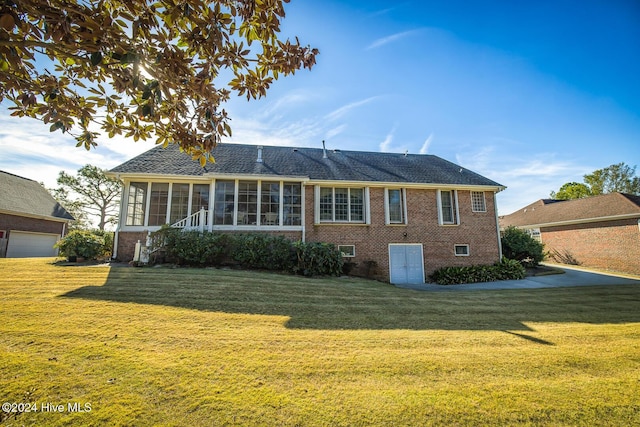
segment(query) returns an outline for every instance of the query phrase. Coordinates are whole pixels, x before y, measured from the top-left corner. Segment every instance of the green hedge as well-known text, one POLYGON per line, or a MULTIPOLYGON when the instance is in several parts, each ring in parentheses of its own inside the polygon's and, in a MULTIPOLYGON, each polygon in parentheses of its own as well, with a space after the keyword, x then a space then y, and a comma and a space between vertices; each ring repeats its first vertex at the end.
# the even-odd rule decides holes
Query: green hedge
POLYGON ((294 242, 284 237, 259 233, 237 234, 228 234, 212 232, 186 231, 166 227, 154 234, 154 240, 164 242, 167 259, 180 265, 203 267, 208 266, 218 267, 228 264, 234 264, 246 269, 254 269, 282 271, 309 276, 326 275, 341 275, 343 263, 341 254, 334 245, 325 243, 312 243, 294 242))
POLYGON ((492 265, 482 265, 462 267, 447 267, 438 269, 430 276, 431 280, 439 284, 444 285, 462 284, 506 280, 516 280, 523 279, 527 273, 520 261, 503 258, 502 262, 496 263, 492 265))
POLYGON ((73 230, 55 244, 54 247, 59 248, 61 255, 69 257, 81 257, 88 260, 92 260, 102 256, 106 256, 110 254, 113 240, 112 233, 103 231, 73 230))

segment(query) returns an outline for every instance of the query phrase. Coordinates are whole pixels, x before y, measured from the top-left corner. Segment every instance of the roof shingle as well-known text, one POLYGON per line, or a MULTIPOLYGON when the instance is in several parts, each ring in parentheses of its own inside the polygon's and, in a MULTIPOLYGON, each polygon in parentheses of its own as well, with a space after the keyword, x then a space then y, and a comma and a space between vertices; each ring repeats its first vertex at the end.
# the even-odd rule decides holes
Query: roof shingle
POLYGON ((217 162, 213 164, 209 163, 203 168, 189 156, 181 152, 176 145, 170 145, 166 148, 158 146, 112 169, 111 173, 130 174, 151 174, 201 176, 209 174, 248 175, 271 175, 281 177, 298 177, 321 181, 373 182, 435 184, 504 187, 500 184, 476 173, 433 155, 423 155, 333 150, 326 150, 327 158, 323 158, 323 149, 270 146, 264 146, 262 152, 262 162, 257 162, 258 152, 258 145, 220 144, 212 152, 217 162))
POLYGON ((41 217, 50 217, 65 220, 75 220, 51 195, 44 187, 35 181, 2 171, 0 171, 0 210, 19 214, 23 214, 41 217))
POLYGON ((600 218, 614 217, 626 215, 637 215, 640 219, 640 197, 623 193, 611 193, 580 199, 566 200, 541 199, 515 212, 500 218, 500 227, 541 225, 572 221, 588 221, 600 218))

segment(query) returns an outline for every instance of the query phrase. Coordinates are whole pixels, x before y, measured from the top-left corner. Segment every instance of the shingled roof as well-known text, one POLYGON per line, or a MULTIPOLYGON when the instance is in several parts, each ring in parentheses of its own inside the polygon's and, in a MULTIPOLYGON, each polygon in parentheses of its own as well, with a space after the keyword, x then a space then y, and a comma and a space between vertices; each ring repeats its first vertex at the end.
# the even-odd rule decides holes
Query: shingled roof
POLYGON ((336 181, 437 184, 468 186, 488 186, 503 189, 503 185, 434 155, 423 155, 333 150, 270 146, 264 146, 262 150, 262 162, 258 162, 258 145, 220 144, 211 152, 217 161, 213 164, 209 163, 203 168, 189 156, 182 153, 176 145, 170 145, 166 148, 158 146, 114 168, 110 172, 117 174, 140 174, 184 176, 202 176, 210 174, 271 176, 280 177, 297 177, 320 181, 336 181))
POLYGON ((74 219, 51 195, 44 187, 35 181, 2 171, 0 171, 0 212, 16 215, 23 215, 44 218, 70 221, 74 219))
POLYGON ((581 199, 567 200, 541 199, 513 213, 499 218, 501 227, 515 226, 519 227, 526 226, 541 226, 560 223, 567 223, 592 222, 596 220, 613 219, 623 217, 640 217, 640 197, 623 193, 611 193, 581 199))

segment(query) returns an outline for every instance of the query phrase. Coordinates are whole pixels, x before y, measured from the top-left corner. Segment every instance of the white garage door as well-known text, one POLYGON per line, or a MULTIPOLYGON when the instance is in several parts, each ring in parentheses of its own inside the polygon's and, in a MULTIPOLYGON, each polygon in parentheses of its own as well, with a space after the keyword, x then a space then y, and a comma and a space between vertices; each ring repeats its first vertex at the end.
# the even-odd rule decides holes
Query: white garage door
POLYGON ((389 244, 389 260, 390 282, 394 284, 420 284, 424 283, 424 271, 423 248, 422 244, 389 244))
POLYGON ((60 237, 55 234, 35 233, 16 231, 11 230, 9 237, 6 258, 12 258, 35 257, 52 257, 57 255, 58 251, 52 247, 60 237))

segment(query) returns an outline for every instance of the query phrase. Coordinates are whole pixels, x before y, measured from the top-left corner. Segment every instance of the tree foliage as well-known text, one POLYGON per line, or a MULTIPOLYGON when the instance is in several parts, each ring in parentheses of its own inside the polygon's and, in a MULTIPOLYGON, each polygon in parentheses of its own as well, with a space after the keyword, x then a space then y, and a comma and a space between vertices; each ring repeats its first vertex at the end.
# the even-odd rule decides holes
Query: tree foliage
POLYGON ((587 197, 591 196, 591 189, 586 185, 582 183, 572 182, 563 184, 557 192, 551 192, 551 198, 559 200, 565 200, 578 199, 587 197))
POLYGON ((50 131, 70 132, 87 150, 97 145, 96 125, 109 136, 124 135, 135 140, 156 137, 159 144, 177 143, 204 165, 211 149, 225 136, 231 136, 228 114, 221 106, 234 92, 249 99, 264 97, 274 79, 314 65, 318 50, 291 40, 279 41, 280 24, 285 15, 284 6, 290 0, 90 0, 5 0, 0 3, 0 103, 6 99, 13 102, 12 115, 39 119, 50 126, 50 131))
POLYGON ((79 169, 76 176, 70 175, 63 171, 60 172, 57 181, 60 186, 54 193, 70 202, 69 206, 75 211, 79 210, 84 213, 98 218, 98 229, 103 230, 108 223, 116 223, 121 191, 121 184, 117 179, 106 176, 106 171, 95 166, 87 165, 79 169))
POLYGON ((584 176, 584 181, 590 188, 593 195, 604 194, 615 192, 619 192, 631 194, 640 195, 640 177, 635 176, 636 166, 631 167, 623 162, 621 162, 593 172, 584 176))
POLYGON ((550 196, 553 198, 563 200, 575 199, 614 192, 620 192, 629 194, 640 195, 640 177, 636 176, 636 166, 631 167, 622 162, 595 171, 589 174, 584 175, 584 183, 571 182, 562 185, 558 192, 551 192, 550 196))

